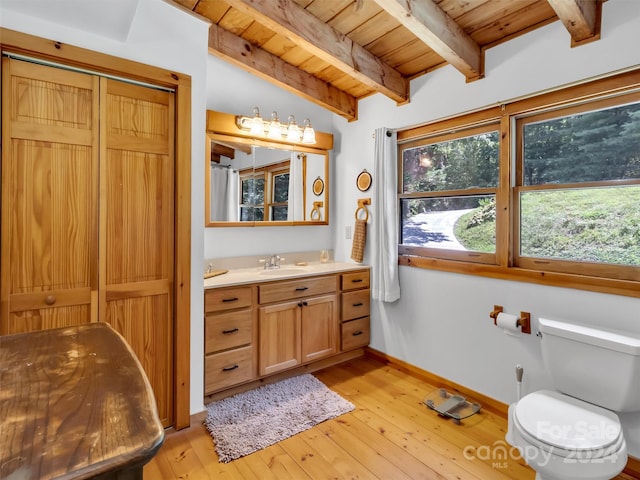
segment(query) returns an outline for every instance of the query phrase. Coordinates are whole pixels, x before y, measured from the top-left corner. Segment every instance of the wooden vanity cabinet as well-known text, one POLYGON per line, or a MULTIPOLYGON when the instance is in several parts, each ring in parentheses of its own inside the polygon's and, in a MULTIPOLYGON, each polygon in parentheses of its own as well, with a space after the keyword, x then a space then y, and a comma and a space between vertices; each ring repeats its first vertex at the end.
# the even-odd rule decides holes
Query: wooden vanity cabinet
POLYGON ((274 373, 336 354, 339 348, 339 328, 337 282, 335 275, 315 277, 259 285, 259 349, 258 353, 259 363, 258 372, 260 376, 274 373))
POLYGON ((209 394, 231 386, 249 381, 255 378, 254 321, 254 286, 240 286, 227 288, 207 290, 205 294, 205 358, 204 393, 209 394))
POLYGON ((368 269, 360 271, 345 273, 341 274, 341 350, 346 351, 368 345, 370 341, 370 273, 368 269))
POLYGON ((204 394, 209 397, 224 395, 226 390, 232 391, 232 387, 243 388, 242 384, 256 383, 266 377, 300 367, 308 370, 331 364, 334 358, 336 363, 357 355, 354 351, 369 344, 369 270, 356 270, 285 280, 274 280, 245 285, 209 289, 205 291, 205 355, 204 394))

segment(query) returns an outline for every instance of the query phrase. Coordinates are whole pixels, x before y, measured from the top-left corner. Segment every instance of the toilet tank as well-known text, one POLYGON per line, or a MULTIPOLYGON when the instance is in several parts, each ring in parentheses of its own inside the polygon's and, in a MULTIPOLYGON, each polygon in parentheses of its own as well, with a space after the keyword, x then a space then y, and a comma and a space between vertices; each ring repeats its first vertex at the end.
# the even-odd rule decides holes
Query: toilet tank
POLYGON ((542 354, 546 368, 552 379, 556 389, 566 394, 617 412, 640 411, 640 333, 625 332, 591 327, 562 321, 539 318, 539 329, 541 333, 542 354))

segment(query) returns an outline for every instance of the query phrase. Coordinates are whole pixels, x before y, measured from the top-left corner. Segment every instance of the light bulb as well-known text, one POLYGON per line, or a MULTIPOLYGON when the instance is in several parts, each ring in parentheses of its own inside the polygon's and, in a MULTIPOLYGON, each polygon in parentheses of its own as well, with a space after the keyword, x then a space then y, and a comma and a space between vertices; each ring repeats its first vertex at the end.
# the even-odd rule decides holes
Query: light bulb
POLYGON ((277 115, 277 112, 273 111, 272 114, 272 118, 269 127, 268 136, 271 138, 275 138, 280 139, 282 134, 281 129, 281 125, 277 115))
POLYGON ((288 119, 289 121, 287 132, 287 140, 293 142, 299 142, 301 138, 301 132, 293 115, 290 115, 288 119))
POLYGON ((304 128, 303 132, 302 143, 307 144, 316 144, 315 131, 313 128, 309 119, 307 118, 304 122, 304 128))
POLYGON ((264 135, 264 123, 259 111, 258 107, 254 107, 253 111, 254 115, 253 120, 252 118, 250 132, 253 135, 264 135))

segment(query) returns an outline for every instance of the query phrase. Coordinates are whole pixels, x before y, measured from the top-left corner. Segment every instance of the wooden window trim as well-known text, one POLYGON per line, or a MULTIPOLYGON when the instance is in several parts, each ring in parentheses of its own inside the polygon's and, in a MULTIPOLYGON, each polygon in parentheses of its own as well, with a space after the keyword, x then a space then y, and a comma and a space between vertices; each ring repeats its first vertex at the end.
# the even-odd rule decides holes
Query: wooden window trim
POLYGON ((264 174, 265 182, 265 201, 264 205, 266 220, 274 222, 271 218, 272 214, 272 207, 275 206, 287 205, 280 203, 273 203, 274 187, 274 182, 273 178, 275 174, 279 174, 289 172, 290 168, 290 159, 272 164, 266 165, 255 170, 256 172, 260 172, 264 174))
MULTIPOLYGON (((265 185, 264 188, 264 203, 259 205, 251 205, 251 207, 264 208, 264 215, 269 218, 264 219, 274 223, 271 219, 272 211, 271 207, 276 206, 284 206, 288 203, 276 203, 272 201, 274 192, 274 183, 273 179, 274 175, 290 172, 290 161, 288 160, 283 161, 263 166, 255 169, 251 168, 245 169, 239 172, 241 181, 245 178, 249 177, 254 178, 260 176, 264 178, 265 185)), ((249 206, 240 203, 240 206, 249 206)))
POLYGON ((175 212, 174 239, 175 243, 174 302, 175 325, 174 330, 175 347, 174 356, 174 428, 181 429, 190 426, 190 362, 191 276, 191 77, 186 75, 47 39, 0 27, 0 50, 15 53, 75 67, 89 69, 100 73, 108 74, 174 89, 175 95, 176 130, 175 135, 175 212))
MULTIPOLYGON (((264 199, 262 204, 246 204, 242 203, 242 184, 244 180, 249 179, 253 179, 253 180, 261 178, 264 180, 264 184, 265 198, 267 191, 267 181, 266 177, 264 173, 264 169, 259 169, 255 170, 252 168, 247 168, 239 172, 241 185, 240 190, 238 193, 239 197, 239 205, 240 209, 245 208, 261 208, 266 211, 266 198, 264 199)), ((240 221, 241 224, 249 222, 240 221)), ((251 220, 251 222, 255 222, 255 220, 251 220)))
MULTIPOLYGON (((542 192, 600 187, 618 187, 626 185, 640 185, 640 179, 616 180, 608 180, 572 183, 549 183, 538 185, 524 185, 524 163, 523 159, 524 147, 522 140, 525 126, 529 124, 556 119, 623 105, 640 102, 640 91, 634 90, 628 93, 620 93, 602 98, 537 112, 533 114, 515 116, 514 120, 517 143, 517 148, 515 152, 516 174, 513 190, 513 244, 514 248, 520 245, 521 238, 520 207, 519 197, 521 193, 535 191, 542 192)), ((634 266, 605 264, 594 262, 585 262, 520 255, 519 251, 514 251, 512 266, 535 270, 545 270, 578 275, 596 275, 600 277, 625 280, 640 281, 640 268, 634 266)))
MULTIPOLYGON (((442 131, 432 131, 427 136, 398 144, 397 168, 399 173, 398 178, 398 202, 407 199, 427 199, 431 198, 494 195, 497 201, 505 197, 498 194, 501 188, 500 163, 498 174, 497 185, 490 187, 430 191, 403 193, 403 151, 409 149, 417 147, 421 145, 439 143, 478 135, 491 132, 497 132, 500 136, 500 122, 490 113, 486 116, 473 116, 473 122, 462 126, 450 125, 449 121, 445 122, 442 131)), ((489 253, 473 251, 460 251, 412 245, 398 245, 398 253, 404 255, 423 256, 429 258, 437 258, 465 262, 471 262, 485 264, 497 264, 498 260, 498 244, 494 253, 489 253)), ((496 233, 496 243, 499 238, 496 233)), ((501 208, 497 203, 497 210, 501 208)))
POLYGON ((270 186, 268 209, 269 207, 269 217, 272 217, 273 211, 273 207, 279 207, 288 206, 288 202, 275 202, 274 198, 275 194, 275 177, 278 175, 289 174, 290 171, 288 164, 290 163, 286 161, 287 165, 283 165, 277 168, 270 169, 268 177, 269 177, 269 188, 270 186))
MULTIPOLYGON (((548 286, 561 287, 640 298, 640 281, 620 279, 613 276, 607 277, 594 276, 578 268, 560 272, 523 262, 518 266, 514 266, 515 230, 517 211, 516 204, 517 186, 512 187, 512 172, 520 176, 520 171, 514 169, 519 162, 511 161, 520 145, 515 145, 515 119, 533 115, 546 115, 549 110, 562 108, 581 109, 580 103, 595 101, 602 105, 618 104, 621 96, 640 89, 640 68, 607 77, 517 100, 398 132, 399 156, 401 162, 401 144, 438 136, 438 132, 455 128, 460 129, 488 122, 492 119, 499 119, 501 137, 500 160, 500 186, 497 193, 496 230, 496 264, 466 261, 463 255, 458 254, 451 258, 440 258, 420 256, 421 250, 407 249, 399 250, 398 265, 537 284, 548 286)), ((612 268, 632 271, 637 275, 638 267, 626 266, 597 265, 604 274, 612 268)), ((634 180, 611 182, 616 185, 640 183, 634 180)), ((606 185, 606 182, 597 182, 597 186, 606 185)), ((400 178, 397 192, 401 192, 400 178)))

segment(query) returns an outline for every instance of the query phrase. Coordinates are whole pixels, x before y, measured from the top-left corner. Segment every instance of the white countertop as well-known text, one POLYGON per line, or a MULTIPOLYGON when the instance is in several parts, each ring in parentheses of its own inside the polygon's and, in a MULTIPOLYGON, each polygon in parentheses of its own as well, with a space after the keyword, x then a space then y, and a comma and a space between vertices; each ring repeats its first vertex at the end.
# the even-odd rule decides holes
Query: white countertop
POLYGON ((283 280, 297 278, 357 270, 369 269, 369 266, 355 263, 330 261, 326 263, 316 262, 309 262, 307 266, 300 266, 289 264, 282 264, 279 269, 269 270, 264 270, 263 267, 254 268, 230 269, 227 273, 213 277, 204 280, 204 289, 224 287, 262 282, 283 280))

